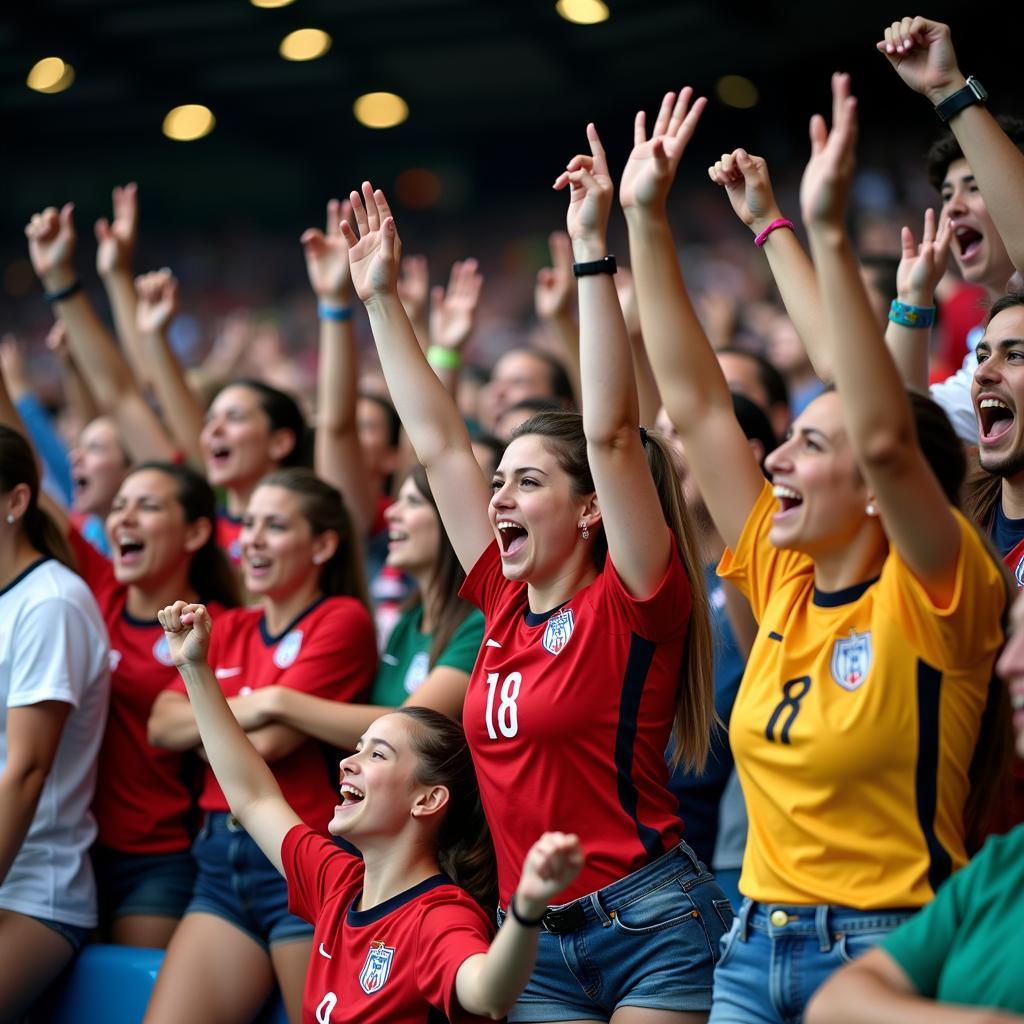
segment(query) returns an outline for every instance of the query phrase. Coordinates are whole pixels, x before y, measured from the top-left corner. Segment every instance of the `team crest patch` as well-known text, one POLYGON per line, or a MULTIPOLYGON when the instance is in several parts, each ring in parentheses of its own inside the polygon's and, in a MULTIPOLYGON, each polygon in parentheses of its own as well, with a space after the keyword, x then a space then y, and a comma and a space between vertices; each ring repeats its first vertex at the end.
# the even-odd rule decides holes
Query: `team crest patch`
POLYGON ((1023 555, 1016 567, 1014 575, 1018 586, 1018 588, 1024 588, 1024 557, 1023 555))
POLYGON ((567 608, 556 613, 548 620, 542 642, 543 647, 552 655, 557 655, 567 644, 572 634, 574 627, 574 616, 571 609, 567 608))
POLYGON ((292 630, 278 643, 273 656, 273 662, 278 668, 285 669, 296 660, 301 648, 304 633, 300 630, 292 630))
POLYGON ((154 644, 152 650, 153 657, 161 664, 168 667, 173 666, 174 662, 170 652, 168 640, 166 636, 161 636, 154 644))
POLYGON ((849 637, 836 640, 833 647, 831 659, 831 673, 835 682, 847 691, 854 691, 864 683, 870 671, 872 662, 872 644, 870 631, 861 633, 851 630, 849 637))
POLYGON ((371 995, 380 990, 388 980, 395 950, 385 946, 383 941, 375 940, 371 942, 367 957, 359 976, 359 982, 361 987, 366 994, 371 995))

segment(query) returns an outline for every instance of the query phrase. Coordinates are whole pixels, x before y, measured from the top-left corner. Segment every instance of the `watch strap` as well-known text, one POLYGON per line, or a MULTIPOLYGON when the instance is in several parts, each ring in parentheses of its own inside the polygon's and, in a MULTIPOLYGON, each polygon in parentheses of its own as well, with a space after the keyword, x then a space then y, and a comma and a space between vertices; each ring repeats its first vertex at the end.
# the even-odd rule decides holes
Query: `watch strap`
POLYGON ((982 85, 973 75, 967 78, 965 86, 945 99, 935 107, 936 114, 943 122, 947 122, 955 115, 964 109, 972 105, 985 102, 988 98, 988 93, 982 85))
POLYGON ((577 262, 573 264, 573 273, 576 278, 580 277, 601 274, 610 274, 614 275, 617 271, 617 265, 615 256, 608 255, 603 258, 598 260, 587 262, 577 262))

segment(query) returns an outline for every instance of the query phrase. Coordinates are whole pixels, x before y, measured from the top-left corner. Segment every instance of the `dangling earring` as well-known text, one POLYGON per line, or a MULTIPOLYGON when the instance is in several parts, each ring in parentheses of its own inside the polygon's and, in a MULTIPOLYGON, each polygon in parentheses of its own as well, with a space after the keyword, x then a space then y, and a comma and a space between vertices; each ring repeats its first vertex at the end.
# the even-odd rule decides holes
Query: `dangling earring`
POLYGON ((579 522, 578 526, 581 532, 580 536, 583 541, 589 539, 590 534, 586 520, 582 519, 579 522))

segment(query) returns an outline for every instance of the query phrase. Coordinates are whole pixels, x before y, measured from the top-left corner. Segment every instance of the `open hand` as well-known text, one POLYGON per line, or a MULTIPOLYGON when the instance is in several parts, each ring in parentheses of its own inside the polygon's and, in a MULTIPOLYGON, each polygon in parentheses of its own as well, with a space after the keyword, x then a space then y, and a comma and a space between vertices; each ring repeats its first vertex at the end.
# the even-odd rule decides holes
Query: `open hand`
POLYGON ((586 861, 578 835, 547 831, 535 842, 526 855, 520 880, 515 893, 516 909, 525 916, 536 917, 543 913, 545 909, 579 874, 586 861))
POLYGON ((657 211, 664 209, 668 193, 682 156, 694 132, 707 102, 702 96, 691 104, 692 87, 684 87, 677 96, 674 92, 667 93, 663 99, 650 139, 646 135, 646 115, 644 111, 637 112, 634 127, 634 146, 623 172, 619 188, 620 203, 627 213, 634 208, 645 208, 657 211))
POLYGON ((354 191, 349 195, 358 233, 346 220, 341 222, 343 236, 349 248, 349 260, 353 284, 359 298, 365 302, 377 295, 396 291, 401 254, 401 244, 390 208, 381 189, 374 190, 370 182, 364 180, 361 194, 354 191))
POLYGON ((167 267, 135 278, 135 286, 137 299, 136 310, 136 326, 142 334, 162 333, 178 311, 178 281, 167 267))
POLYGON ((180 667, 189 664, 202 664, 206 662, 212 628, 209 613, 203 604, 190 604, 183 601, 177 601, 158 612, 158 620, 165 633, 168 643, 170 654, 175 665, 180 667))
POLYGON ((300 240, 303 248, 309 281, 314 292, 318 299, 345 305, 350 301, 351 279, 349 264, 349 248, 342 234, 341 222, 350 218, 352 202, 330 199, 327 205, 326 232, 312 227, 303 232, 300 240))
POLYGON ((447 288, 436 286, 431 289, 430 336, 431 343, 452 350, 460 350, 472 334, 483 281, 476 260, 471 258, 453 263, 447 288))
POLYGON ((99 275, 103 277, 118 271, 130 274, 136 246, 138 227, 138 193, 137 184, 133 182, 123 186, 115 186, 112 193, 113 222, 101 217, 95 223, 94 228, 97 245, 96 264, 99 275))
POLYGON ((25 229, 25 234, 28 240, 30 260, 36 273, 48 291, 56 291, 73 282, 75 276, 73 266, 76 236, 73 218, 74 203, 67 203, 59 211, 53 206, 33 215, 25 229))
POLYGON ((614 187, 608 171, 606 156, 595 126, 591 122, 587 127, 587 136, 591 151, 590 155, 578 154, 571 159, 566 168, 555 180, 552 188, 559 190, 569 187, 570 193, 567 217, 567 229, 576 258, 581 261, 599 259, 605 255, 607 226, 614 194, 614 187))
POLYGON ((856 99, 850 95, 850 79, 848 74, 837 73, 832 76, 833 106, 831 133, 827 128, 823 116, 815 114, 810 121, 811 156, 801 181, 800 196, 802 214, 808 229, 815 225, 842 226, 855 165, 855 150, 857 135, 856 99))
POLYGON ((928 306, 933 305, 935 289, 946 271, 952 234, 951 221, 947 218, 936 232, 936 217, 933 209, 928 209, 925 214, 921 245, 917 246, 911 227, 904 226, 901 233, 902 255, 897 271, 897 294, 900 301, 911 305, 928 306))
POLYGON ((557 230, 549 235, 549 249, 553 266, 541 268, 538 272, 534 292, 535 311, 538 319, 543 322, 570 316, 576 291, 575 280, 572 270, 572 243, 567 233, 557 230))
POLYGON ((948 26, 922 17, 906 17, 884 29, 884 38, 876 43, 876 49, 884 54, 903 81, 912 89, 930 99, 933 104, 937 104, 964 86, 966 79, 960 71, 948 26))
POLYGON ((711 180, 724 188, 734 211, 741 221, 757 235, 771 223, 782 216, 774 196, 766 162, 763 158, 752 155, 740 148, 722 156, 708 171, 711 180))

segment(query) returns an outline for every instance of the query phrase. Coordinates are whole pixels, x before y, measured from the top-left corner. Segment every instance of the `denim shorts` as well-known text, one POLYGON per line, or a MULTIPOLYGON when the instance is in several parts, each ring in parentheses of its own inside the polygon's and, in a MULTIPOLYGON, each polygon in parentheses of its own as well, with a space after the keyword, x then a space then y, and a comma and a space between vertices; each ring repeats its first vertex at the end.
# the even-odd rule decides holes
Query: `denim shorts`
POLYGON ((709 1024, 798 1024, 813 993, 834 971, 863 954, 916 912, 908 909, 860 911, 838 906, 757 904, 745 898, 728 934, 722 939, 721 954, 715 972, 714 1000, 709 1024))
POLYGON ((93 933, 94 929, 56 921, 32 915, 25 915, 56 932, 69 943, 75 955, 80 951, 82 947, 93 933))
MULTIPOLYGON (((619 1007, 630 1006, 673 1011, 707 1011, 711 1005, 712 977, 720 941, 734 919, 731 906, 712 876, 684 842, 636 872, 573 902, 553 909, 551 927, 546 923, 541 928, 536 966, 527 987, 507 1017, 510 1022, 608 1020, 619 1007), (579 925, 563 932, 556 920, 568 918, 579 925)), ((505 913, 498 911, 499 926, 505 913)))
POLYGON ((105 922, 131 915, 147 915, 177 919, 181 917, 191 897, 196 873, 195 862, 189 850, 159 854, 135 854, 119 851, 97 844, 92 849, 93 866, 96 875, 101 921, 105 922))
POLYGON ((203 826, 192 847, 198 869, 193 895, 184 913, 203 912, 218 916, 240 929, 265 949, 278 943, 313 937, 313 925, 288 912, 287 885, 283 877, 232 815, 220 811, 207 814, 203 826))

